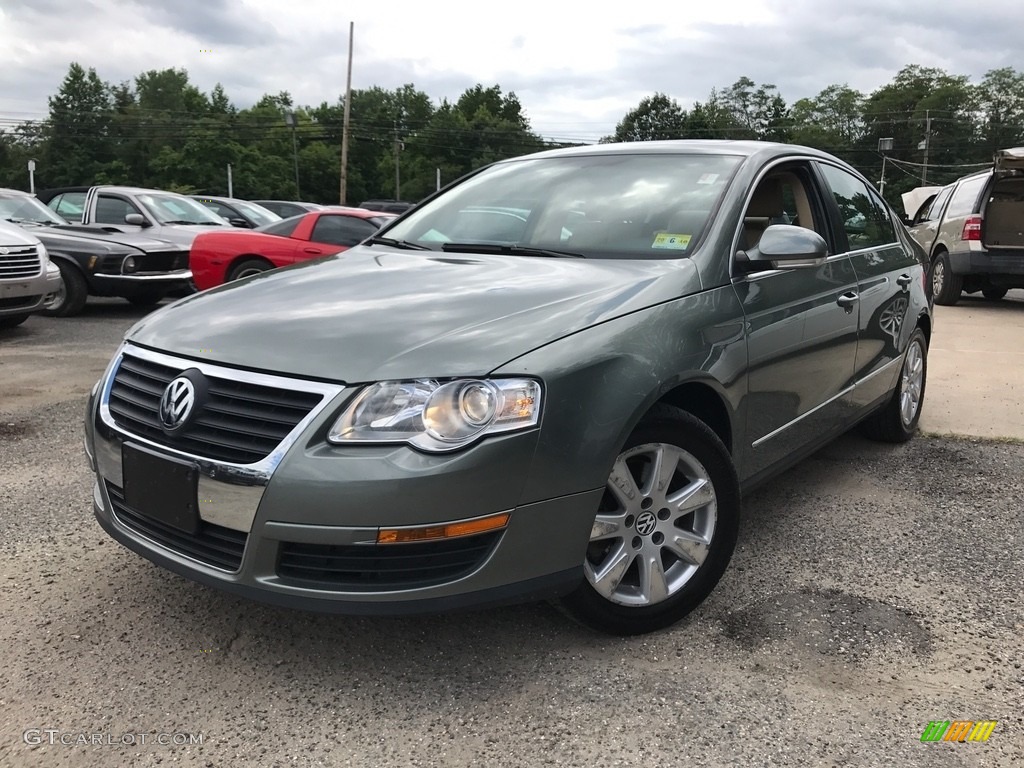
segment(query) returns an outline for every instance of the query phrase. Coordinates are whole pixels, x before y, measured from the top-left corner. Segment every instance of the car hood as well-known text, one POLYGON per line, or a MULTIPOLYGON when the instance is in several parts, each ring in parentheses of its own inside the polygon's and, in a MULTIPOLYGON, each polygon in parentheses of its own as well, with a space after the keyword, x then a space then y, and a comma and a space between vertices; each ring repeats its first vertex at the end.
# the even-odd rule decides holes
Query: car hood
POLYGON ((125 224, 118 225, 102 225, 104 230, 119 235, 124 234, 160 240, 173 243, 181 249, 189 249, 197 236, 203 232, 214 231, 230 231, 236 229, 228 225, 223 226, 217 225, 174 225, 166 224, 143 227, 125 224))
POLYGON ((119 232, 112 232, 80 225, 59 226, 34 228, 30 230, 43 241, 48 247, 62 245, 89 249, 113 251, 123 250, 127 247, 150 253, 182 250, 181 246, 168 241, 133 233, 119 232))
POLYGON ((603 260, 396 251, 382 246, 360 246, 339 255, 269 272, 194 295, 147 316, 128 332, 125 339, 145 347, 207 361, 310 378, 353 383, 403 378, 482 375, 544 344, 609 319, 700 290, 697 270, 690 260, 667 261, 603 260))
POLYGON ((994 160, 996 169, 1000 171, 1015 170, 1019 170, 1024 169, 1024 147, 1011 148, 998 150, 995 154, 994 160))

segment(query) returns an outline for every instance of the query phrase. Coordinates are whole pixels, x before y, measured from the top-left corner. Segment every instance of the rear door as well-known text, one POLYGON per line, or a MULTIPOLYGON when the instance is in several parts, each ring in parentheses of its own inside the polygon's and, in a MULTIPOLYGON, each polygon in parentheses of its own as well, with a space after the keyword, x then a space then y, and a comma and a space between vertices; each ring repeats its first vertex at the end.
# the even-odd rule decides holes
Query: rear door
POLYGON ((817 169, 830 192, 831 212, 835 226, 837 243, 850 259, 857 277, 857 291, 860 306, 857 350, 854 377, 857 384, 852 401, 859 407, 870 405, 890 392, 899 370, 900 355, 913 328, 907 317, 911 308, 911 290, 914 285, 923 286, 924 270, 915 253, 897 234, 895 216, 875 191, 861 178, 838 166, 818 161, 817 169))

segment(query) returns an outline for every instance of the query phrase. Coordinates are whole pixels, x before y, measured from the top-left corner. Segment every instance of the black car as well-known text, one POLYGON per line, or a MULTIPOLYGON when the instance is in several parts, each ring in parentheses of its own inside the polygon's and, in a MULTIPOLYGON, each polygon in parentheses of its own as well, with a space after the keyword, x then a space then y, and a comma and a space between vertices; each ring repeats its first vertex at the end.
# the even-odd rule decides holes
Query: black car
POLYGON ((234 226, 242 228, 254 228, 267 225, 281 220, 282 216, 259 204, 244 200, 226 197, 191 195, 192 198, 231 223, 234 226))
POLYGON ((288 218, 309 212, 324 209, 326 206, 314 203, 306 202, 267 200, 255 200, 250 202, 260 206, 276 214, 282 218, 288 218))
POLYGON ((359 207, 364 209, 392 213, 401 214, 414 207, 416 204, 411 202, 392 200, 370 200, 362 202, 359 207))
POLYGON ((45 246, 50 258, 61 272, 62 288, 48 300, 42 313, 53 316, 69 316, 77 314, 83 309, 89 295, 123 297, 133 304, 144 306, 156 304, 171 292, 188 291, 191 287, 191 272, 189 268, 189 251, 176 244, 135 234, 105 231, 101 228, 71 224, 33 196, 18 190, 0 189, 0 217, 31 231, 45 246))

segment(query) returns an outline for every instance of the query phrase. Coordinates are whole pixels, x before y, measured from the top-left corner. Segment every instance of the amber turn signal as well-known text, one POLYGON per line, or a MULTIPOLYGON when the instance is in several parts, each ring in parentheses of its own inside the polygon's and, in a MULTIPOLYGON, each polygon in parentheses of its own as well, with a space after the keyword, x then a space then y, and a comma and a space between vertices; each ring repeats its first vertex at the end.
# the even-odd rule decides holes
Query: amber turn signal
POLYGON ((475 519, 433 526, 386 529, 379 529, 377 536, 377 544, 385 544, 416 542, 461 537, 501 529, 507 526, 510 515, 506 512, 475 519))

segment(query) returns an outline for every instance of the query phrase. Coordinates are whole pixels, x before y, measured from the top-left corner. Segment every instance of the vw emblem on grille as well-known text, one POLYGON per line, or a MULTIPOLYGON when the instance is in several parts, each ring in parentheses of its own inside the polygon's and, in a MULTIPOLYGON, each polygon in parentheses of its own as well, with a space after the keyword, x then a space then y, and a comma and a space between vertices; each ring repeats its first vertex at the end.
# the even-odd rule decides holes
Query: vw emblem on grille
POLYGON ((645 511, 638 516, 635 525, 635 527, 638 533, 645 536, 653 532, 656 526, 656 517, 651 511, 645 511))
POLYGON ((10 251, 10 249, 6 247, 0 247, 0 255, 8 255, 10 251))
POLYGON ((160 401, 159 410, 159 417, 162 424, 167 430, 175 430, 184 426, 193 409, 196 399, 195 385, 188 378, 181 376, 171 381, 165 389, 160 401))

